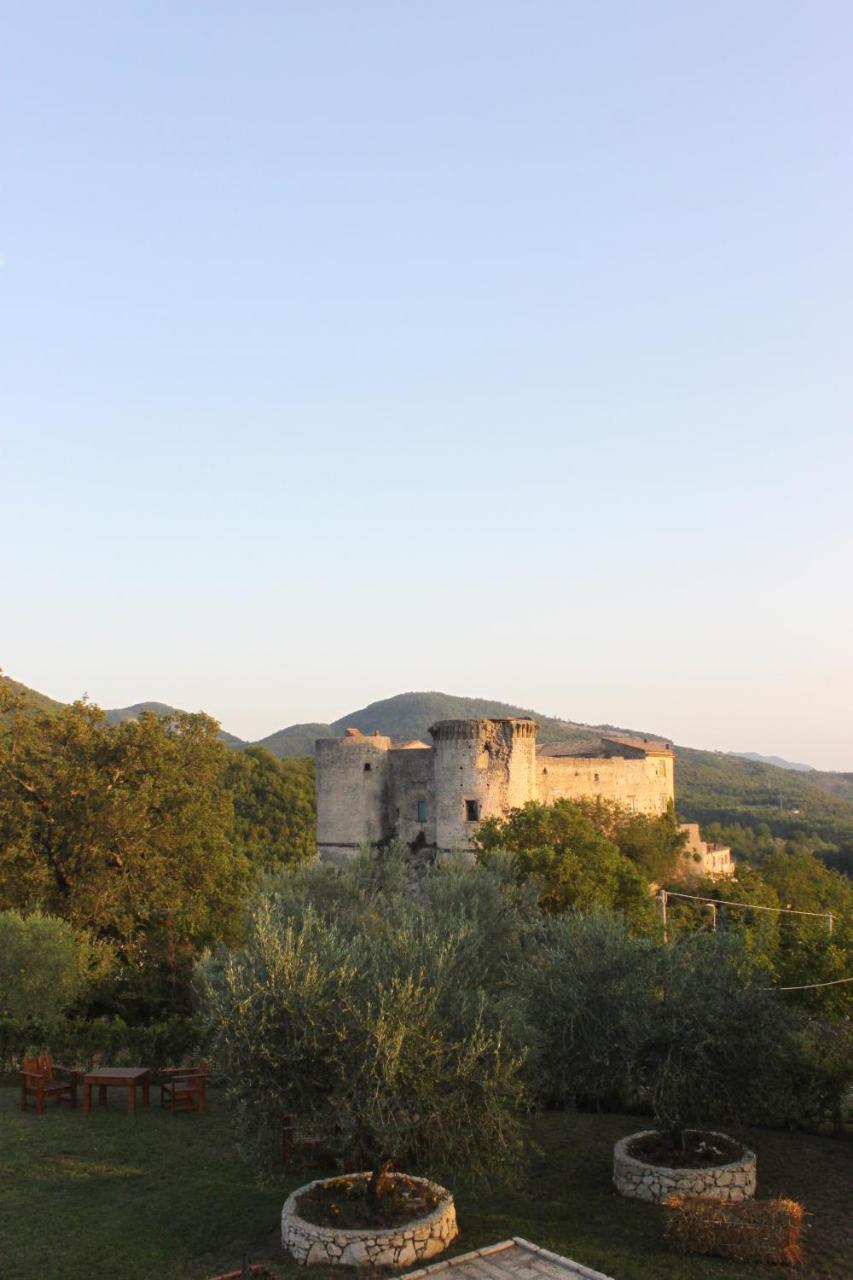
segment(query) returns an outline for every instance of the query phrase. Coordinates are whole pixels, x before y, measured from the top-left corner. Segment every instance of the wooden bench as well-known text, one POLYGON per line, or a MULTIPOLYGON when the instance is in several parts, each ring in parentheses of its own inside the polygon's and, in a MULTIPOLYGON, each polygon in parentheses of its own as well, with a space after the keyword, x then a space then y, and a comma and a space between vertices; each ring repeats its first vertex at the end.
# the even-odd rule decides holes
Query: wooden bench
POLYGON ((22 1079, 20 1105, 22 1112, 28 1109, 28 1099, 33 1099, 35 1112, 42 1116, 46 1099, 55 1098, 58 1103, 66 1102, 74 1109, 77 1104, 77 1087, 79 1071, 52 1063, 50 1055, 24 1057, 22 1065, 22 1079), (65 1078, 61 1079, 55 1078, 55 1073, 65 1078))

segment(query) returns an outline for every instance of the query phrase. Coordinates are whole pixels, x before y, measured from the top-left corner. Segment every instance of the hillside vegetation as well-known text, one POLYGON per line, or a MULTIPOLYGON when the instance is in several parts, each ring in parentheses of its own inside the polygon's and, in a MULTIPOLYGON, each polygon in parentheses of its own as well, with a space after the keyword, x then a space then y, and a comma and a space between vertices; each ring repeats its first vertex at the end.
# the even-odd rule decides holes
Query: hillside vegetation
MULTIPOLYGON (((799 836, 813 837, 824 860, 841 869, 853 872, 853 774, 783 768, 739 755, 676 746, 676 791, 678 814, 683 820, 729 828, 739 825, 787 840, 799 836)), ((609 732, 661 738, 653 733, 607 725, 592 726, 540 714, 533 710, 495 700, 457 696, 434 692, 406 692, 355 710, 328 724, 319 722, 290 725, 250 745, 220 728, 220 737, 230 748, 263 747, 279 759, 312 756, 316 739, 341 736, 349 726, 368 734, 377 731, 399 741, 418 739, 430 742, 429 727, 441 719, 525 715, 537 719, 539 742, 566 741, 580 743, 609 732)), ((110 724, 136 718, 143 709, 170 716, 181 713, 166 704, 149 702, 105 712, 110 724)), ((3 677, 7 684, 25 693, 32 710, 58 711, 63 705, 3 677)))

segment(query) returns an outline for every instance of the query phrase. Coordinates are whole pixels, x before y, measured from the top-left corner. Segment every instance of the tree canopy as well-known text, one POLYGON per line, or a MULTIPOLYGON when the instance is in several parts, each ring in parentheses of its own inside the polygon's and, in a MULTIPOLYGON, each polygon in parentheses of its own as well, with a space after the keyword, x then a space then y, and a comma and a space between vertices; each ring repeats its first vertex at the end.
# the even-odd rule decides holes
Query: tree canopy
POLYGON ((99 708, 78 701, 54 715, 19 715, 7 704, 8 726, 0 736, 0 906, 45 910, 108 942, 126 965, 140 965, 160 937, 165 951, 182 940, 192 947, 236 935, 240 896, 247 879, 247 861, 233 841, 233 806, 224 782, 226 753, 216 736, 217 724, 204 715, 179 714, 170 720, 149 713, 112 727, 99 708))

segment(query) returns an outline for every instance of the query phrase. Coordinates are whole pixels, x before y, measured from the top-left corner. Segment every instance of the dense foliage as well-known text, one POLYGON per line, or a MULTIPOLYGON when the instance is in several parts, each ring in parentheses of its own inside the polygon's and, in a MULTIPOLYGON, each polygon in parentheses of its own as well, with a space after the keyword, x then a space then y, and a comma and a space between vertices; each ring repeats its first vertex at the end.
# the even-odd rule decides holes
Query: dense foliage
POLYGON ((202 1032, 201 1024, 192 1017, 175 1014, 142 1026, 129 1024, 121 1017, 101 1018, 65 1016, 0 1018, 0 1072, 19 1071, 23 1055, 35 1052, 50 1052, 54 1061, 84 1070, 98 1063, 129 1066, 143 1063, 152 1069, 197 1060, 202 1032))
POLYGON ((281 861, 306 858, 314 848, 313 765, 301 762, 278 762, 261 750, 234 756, 219 742, 217 723, 202 715, 159 716, 149 712, 111 725, 100 708, 81 702, 45 711, 25 701, 8 681, 0 689, 0 908, 48 912, 111 950, 116 962, 109 981, 103 980, 90 991, 93 1010, 142 1019, 188 1008, 192 961, 200 947, 223 940, 237 941, 242 920, 242 900, 255 877, 281 861))
MULTIPOLYGON (((683 820, 699 822, 705 828, 714 823, 728 829, 735 827, 784 840, 809 841, 812 850, 841 870, 853 872, 853 775, 837 773, 799 772, 720 753, 677 748, 675 779, 679 815, 683 820)), ((735 851, 748 858, 751 852, 750 836, 744 844, 734 840, 735 851)))
POLYGON ((479 940, 459 904, 426 910, 397 882, 398 864, 377 880, 375 860, 341 870, 315 866, 280 891, 270 890, 254 909, 245 945, 234 953, 221 952, 202 966, 200 975, 217 1058, 226 1073, 238 1107, 244 1151, 262 1168, 274 1167, 286 1116, 296 1112, 341 1160, 372 1170, 371 1194, 381 1197, 386 1171, 394 1164, 460 1178, 510 1169, 519 1146, 519 1123, 525 1092, 520 1053, 508 1041, 497 1014, 495 993, 487 989, 475 964, 479 940))
POLYGON ((110 972, 112 957, 108 948, 98 945, 86 934, 77 932, 63 919, 36 912, 26 917, 13 910, 0 911, 0 1018, 26 1018, 48 1019, 63 1012, 82 998, 94 983, 110 972))
POLYGON ((341 868, 316 864, 268 877, 253 907, 245 946, 230 952, 222 949, 202 966, 200 979, 210 1036, 237 1106, 243 1149, 258 1169, 275 1169, 284 1118, 295 1113, 349 1168, 363 1163, 378 1175, 393 1160, 410 1171, 439 1176, 498 1172, 517 1160, 518 1109, 528 1103, 616 1107, 651 1106, 660 1124, 679 1133, 688 1125, 748 1118, 777 1124, 839 1122, 843 1095, 853 1082, 848 1020, 830 1010, 818 1016, 772 988, 766 957, 744 926, 688 933, 668 944, 632 931, 630 920, 606 910, 558 912, 533 875, 518 879, 518 854, 494 851, 473 871, 451 863, 414 872, 393 847, 341 868))
POLYGON ((671 813, 655 818, 627 812, 602 800, 575 802, 563 798, 548 805, 532 801, 500 818, 489 818, 480 825, 476 839, 478 861, 485 864, 498 849, 512 854, 515 876, 520 883, 531 878, 538 887, 544 909, 559 913, 573 906, 582 910, 609 907, 632 921, 637 928, 651 929, 654 915, 647 887, 653 880, 663 880, 674 871, 685 840, 671 813))
POLYGON ((233 801, 235 839, 254 870, 267 870, 286 863, 307 861, 315 854, 315 768, 313 758, 278 759, 262 747, 250 747, 245 752, 229 754, 224 780, 233 801))

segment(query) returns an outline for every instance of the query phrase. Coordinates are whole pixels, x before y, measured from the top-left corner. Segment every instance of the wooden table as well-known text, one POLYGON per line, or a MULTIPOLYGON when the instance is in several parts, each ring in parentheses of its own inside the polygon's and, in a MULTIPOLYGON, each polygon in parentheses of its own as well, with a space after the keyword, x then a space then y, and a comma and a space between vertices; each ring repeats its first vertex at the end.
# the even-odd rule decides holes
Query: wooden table
POLYGON ((149 1106, 150 1073, 148 1069, 112 1067, 104 1066, 85 1074, 83 1082, 83 1114, 88 1115, 90 1111, 92 1085, 99 1086, 99 1104, 106 1104, 107 1088, 116 1086, 128 1088, 128 1114, 136 1114, 136 1091, 139 1084, 142 1088, 142 1104, 149 1106))

